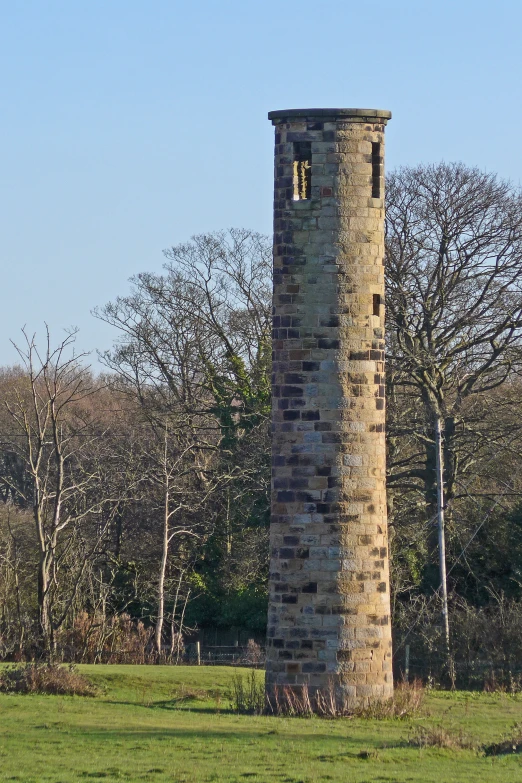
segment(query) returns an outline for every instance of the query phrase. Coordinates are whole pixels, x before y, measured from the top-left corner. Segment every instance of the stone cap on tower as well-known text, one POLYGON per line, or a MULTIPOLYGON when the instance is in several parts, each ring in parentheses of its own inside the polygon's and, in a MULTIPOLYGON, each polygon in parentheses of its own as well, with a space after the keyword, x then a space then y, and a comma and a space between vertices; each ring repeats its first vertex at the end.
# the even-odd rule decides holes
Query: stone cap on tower
POLYGON ((268 118, 275 125, 294 120, 321 120, 352 119, 356 121, 368 121, 373 122, 378 121, 384 124, 392 117, 391 111, 378 109, 350 108, 312 108, 308 109, 293 109, 272 111, 268 113, 268 118))

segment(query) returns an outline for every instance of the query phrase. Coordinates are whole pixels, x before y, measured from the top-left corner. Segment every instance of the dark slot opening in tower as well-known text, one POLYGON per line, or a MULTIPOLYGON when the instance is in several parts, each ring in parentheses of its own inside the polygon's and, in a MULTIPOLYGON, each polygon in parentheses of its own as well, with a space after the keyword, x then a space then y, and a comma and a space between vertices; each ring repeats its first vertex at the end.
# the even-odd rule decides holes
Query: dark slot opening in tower
POLYGON ((381 172, 382 165, 381 150, 381 146, 380 142, 372 142, 372 198, 381 198, 381 172))
POLYGON ((373 294, 373 315, 378 316, 380 315, 380 303, 381 299, 379 294, 373 294))
POLYGON ((311 142, 294 142, 293 180, 293 200, 305 200, 311 198, 311 142))

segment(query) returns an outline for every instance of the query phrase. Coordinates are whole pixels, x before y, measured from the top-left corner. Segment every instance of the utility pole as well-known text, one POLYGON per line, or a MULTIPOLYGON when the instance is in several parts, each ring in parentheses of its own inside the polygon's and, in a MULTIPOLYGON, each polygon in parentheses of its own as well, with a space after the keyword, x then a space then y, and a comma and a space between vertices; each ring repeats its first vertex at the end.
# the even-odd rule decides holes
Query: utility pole
POLYGON ((439 546, 439 562, 442 598, 442 614, 448 670, 454 687, 455 677, 454 666, 451 652, 450 641, 446 563, 445 542, 444 509, 443 459, 442 442, 441 418, 439 412, 435 416, 436 463, 437 495, 438 544, 439 546))

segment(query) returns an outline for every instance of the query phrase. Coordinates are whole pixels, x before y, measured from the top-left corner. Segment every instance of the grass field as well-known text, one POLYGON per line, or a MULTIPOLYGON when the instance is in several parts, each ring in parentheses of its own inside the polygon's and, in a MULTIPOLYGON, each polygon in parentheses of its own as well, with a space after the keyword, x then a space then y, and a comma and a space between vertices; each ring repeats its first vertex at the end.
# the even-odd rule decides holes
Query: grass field
POLYGON ((317 781, 349 783, 522 783, 522 754, 488 757, 474 750, 419 748, 407 744, 416 726, 443 725, 453 733, 464 732, 479 743, 495 742, 518 721, 522 721, 522 695, 430 692, 423 715, 409 721, 345 719, 336 720, 239 716, 232 713, 225 693, 230 687, 233 670, 225 667, 80 666, 81 671, 101 688, 97 698, 26 695, 0 695, 0 781, 67 783, 94 781, 171 781, 190 783, 194 781, 310 783, 317 781))

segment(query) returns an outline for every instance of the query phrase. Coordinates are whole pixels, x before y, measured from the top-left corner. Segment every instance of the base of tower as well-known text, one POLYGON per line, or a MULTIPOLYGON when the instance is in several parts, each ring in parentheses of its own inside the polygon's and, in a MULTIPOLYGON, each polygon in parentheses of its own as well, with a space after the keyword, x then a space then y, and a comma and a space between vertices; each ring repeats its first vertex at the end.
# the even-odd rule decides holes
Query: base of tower
POLYGON ((348 716, 360 711, 392 700, 394 695, 393 682, 391 676, 389 682, 366 684, 351 684, 339 681, 339 677, 331 675, 325 683, 320 685, 313 685, 305 683, 299 685, 279 682, 275 683, 267 676, 265 689, 266 697, 266 711, 273 714, 296 715, 318 715, 326 717, 337 717, 348 716))

